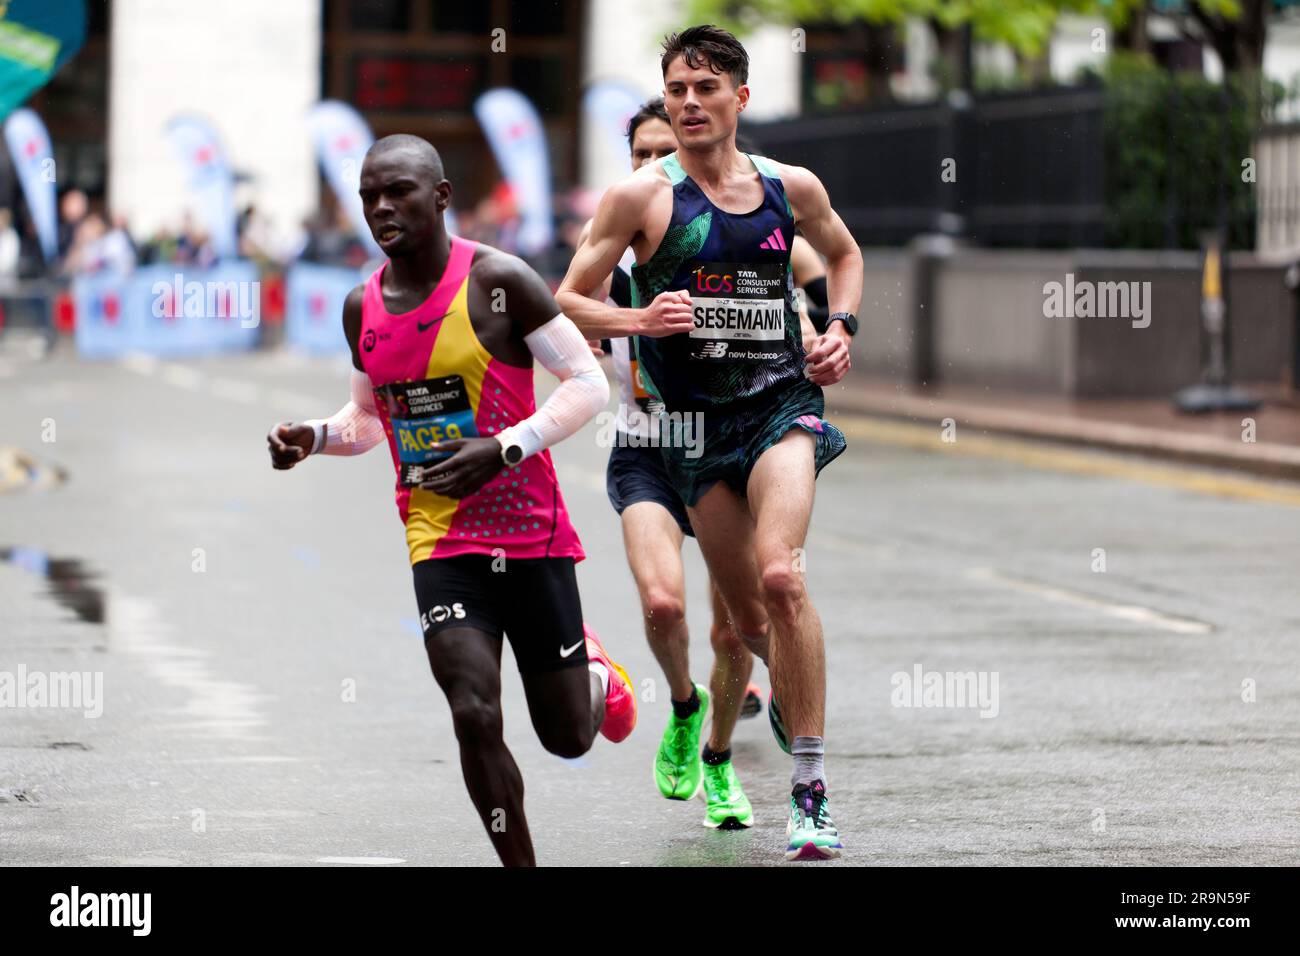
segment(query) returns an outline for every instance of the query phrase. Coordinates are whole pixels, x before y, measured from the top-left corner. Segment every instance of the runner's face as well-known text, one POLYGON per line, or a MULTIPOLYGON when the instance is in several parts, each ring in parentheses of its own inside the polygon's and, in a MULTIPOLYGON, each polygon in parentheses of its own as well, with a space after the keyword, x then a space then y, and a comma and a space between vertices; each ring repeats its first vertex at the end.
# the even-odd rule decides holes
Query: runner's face
POLYGON ((738 115, 745 107, 750 93, 747 84, 736 89, 729 74, 715 74, 704 61, 695 69, 690 68, 683 56, 679 56, 669 66, 665 76, 664 99, 674 133, 682 149, 697 149, 710 147, 734 137, 738 115))
POLYGON ((631 159, 633 171, 673 153, 677 148, 677 142, 670 125, 657 118, 652 118, 642 122, 635 131, 631 151, 631 159))
POLYGON ((367 158, 362 167, 359 190, 367 226, 383 252, 390 258, 410 253, 431 240, 437 214, 440 183, 435 185, 429 170, 416 158, 398 148, 367 158))

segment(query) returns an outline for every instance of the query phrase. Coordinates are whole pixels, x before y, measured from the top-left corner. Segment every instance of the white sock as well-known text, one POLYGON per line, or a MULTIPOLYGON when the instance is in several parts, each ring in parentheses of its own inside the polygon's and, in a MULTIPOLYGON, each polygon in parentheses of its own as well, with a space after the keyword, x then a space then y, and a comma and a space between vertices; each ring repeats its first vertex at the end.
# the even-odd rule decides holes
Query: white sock
POLYGON ((609 678, 609 674, 608 670, 604 664, 596 661, 589 661, 588 666, 590 671, 598 676, 602 686, 602 693, 608 696, 609 678))

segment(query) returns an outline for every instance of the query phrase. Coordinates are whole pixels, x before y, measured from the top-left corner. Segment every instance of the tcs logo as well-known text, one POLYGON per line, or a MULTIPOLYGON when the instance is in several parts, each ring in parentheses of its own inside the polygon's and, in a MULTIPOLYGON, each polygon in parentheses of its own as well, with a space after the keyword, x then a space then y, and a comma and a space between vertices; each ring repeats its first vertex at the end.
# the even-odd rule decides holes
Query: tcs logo
POLYGON ((730 273, 724 274, 706 273, 703 266, 693 272, 695 279, 695 290, 703 292, 732 292, 734 288, 733 277, 730 273))
POLYGON ((423 631, 427 631, 431 624, 441 624, 450 618, 461 619, 467 617, 462 602, 455 602, 451 606, 439 605, 421 614, 421 625, 423 631))

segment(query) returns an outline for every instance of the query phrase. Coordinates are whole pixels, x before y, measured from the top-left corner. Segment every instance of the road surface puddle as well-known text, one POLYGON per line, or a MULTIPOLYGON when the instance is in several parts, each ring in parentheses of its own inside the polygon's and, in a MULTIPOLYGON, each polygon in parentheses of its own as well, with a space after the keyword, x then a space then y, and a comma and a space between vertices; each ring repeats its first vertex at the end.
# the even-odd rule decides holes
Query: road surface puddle
POLYGON ((53 558, 47 553, 38 549, 23 547, 0 547, 0 562, 10 563, 44 578, 49 587, 47 593, 60 605, 73 611, 80 620, 100 625, 105 622, 107 601, 104 592, 97 582, 97 576, 88 570, 82 561, 74 558, 53 558))

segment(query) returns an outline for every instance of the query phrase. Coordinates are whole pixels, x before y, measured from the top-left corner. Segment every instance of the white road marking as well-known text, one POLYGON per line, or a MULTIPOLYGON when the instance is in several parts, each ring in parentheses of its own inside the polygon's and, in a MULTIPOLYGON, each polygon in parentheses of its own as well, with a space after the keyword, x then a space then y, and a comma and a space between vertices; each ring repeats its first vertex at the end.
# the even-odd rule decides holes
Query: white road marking
POLYGON ((319 858, 314 862, 353 865, 390 865, 406 863, 405 859, 378 857, 349 857, 328 856, 319 858))
POLYGON ((260 404, 260 388, 256 384, 223 376, 214 376, 211 381, 211 393, 215 397, 244 404, 260 404))
POLYGON ((308 758, 301 757, 272 755, 244 755, 240 756, 220 756, 179 759, 173 760, 173 763, 180 765, 229 764, 271 764, 304 762, 308 758))
POLYGON ((120 360, 121 365, 131 371, 145 375, 151 375, 155 373, 159 365, 157 357, 147 353, 131 352, 122 356, 120 360))
POLYGON ((272 388, 268 394, 270 403, 278 408, 295 409, 301 414, 305 415, 315 408, 320 406, 321 400, 314 396, 304 393, 281 388, 272 388))
MULTIPOLYGON (((199 370, 179 363, 162 363, 155 356, 144 353, 129 353, 120 358, 120 364, 128 370, 147 376, 158 374, 165 383, 196 392, 206 385, 212 397, 245 405, 270 404, 279 408, 300 410, 301 415, 321 404, 321 399, 307 393, 281 388, 265 389, 257 383, 216 374, 209 379, 199 370)), ((49 398, 48 387, 39 393, 45 398, 49 398)))
POLYGON ((203 379, 202 373, 190 367, 174 363, 169 363, 162 366, 162 379, 169 384, 190 390, 196 390, 202 385, 203 379))
POLYGON ((30 386, 23 389, 24 400, 30 403, 44 405, 52 403, 78 403, 86 393, 89 387, 85 382, 51 381, 39 386, 30 386))
POLYGON ((820 548, 824 548, 882 560, 892 560, 898 556, 898 547, 892 543, 880 541, 863 541, 831 532, 813 529, 809 533, 807 542, 814 552, 820 548))
POLYGON ((195 729, 210 736, 229 738, 247 737, 249 731, 266 723, 255 708, 260 693, 252 686, 218 678, 208 665, 209 654, 203 650, 166 643, 171 636, 171 627, 162 620, 154 604, 146 599, 110 592, 106 621, 109 632, 109 646, 139 657, 147 671, 161 683, 180 689, 189 696, 181 714, 187 719, 179 727, 195 729))
MULTIPOLYGON (((308 368, 329 358, 335 358, 340 356, 319 357, 290 347, 285 347, 267 351, 257 351, 250 353, 248 357, 249 363, 258 367, 273 370, 292 370, 308 368)), ((351 360, 350 354, 345 350, 340 355, 350 366, 351 360)))
POLYGON ((999 585, 1055 601, 1096 611, 1107 616, 1176 633, 1187 634, 1205 634, 1213 631, 1213 625, 1198 620, 1170 615, 1142 606, 1112 602, 1079 592, 1005 575, 991 568, 969 568, 965 573, 968 578, 999 585))

